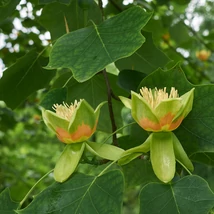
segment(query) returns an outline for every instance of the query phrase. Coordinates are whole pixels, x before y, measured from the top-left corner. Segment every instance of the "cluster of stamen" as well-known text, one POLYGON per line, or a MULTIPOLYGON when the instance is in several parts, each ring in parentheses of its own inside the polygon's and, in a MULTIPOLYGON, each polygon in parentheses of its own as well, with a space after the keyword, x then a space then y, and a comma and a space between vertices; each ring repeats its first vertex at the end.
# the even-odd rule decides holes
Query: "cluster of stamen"
POLYGON ((166 91, 166 87, 163 88, 165 89, 156 89, 158 88, 153 89, 153 90, 149 88, 149 90, 147 87, 143 87, 140 91, 141 94, 147 102, 152 108, 154 108, 162 101, 171 98, 178 98, 179 96, 177 90, 173 87, 171 87, 171 90, 169 95, 166 91))
POLYGON ((54 109, 57 115, 67 120, 70 120, 74 112, 78 105, 78 103, 76 99, 75 102, 70 104, 69 106, 67 103, 63 102, 63 104, 54 104, 52 108, 54 109))

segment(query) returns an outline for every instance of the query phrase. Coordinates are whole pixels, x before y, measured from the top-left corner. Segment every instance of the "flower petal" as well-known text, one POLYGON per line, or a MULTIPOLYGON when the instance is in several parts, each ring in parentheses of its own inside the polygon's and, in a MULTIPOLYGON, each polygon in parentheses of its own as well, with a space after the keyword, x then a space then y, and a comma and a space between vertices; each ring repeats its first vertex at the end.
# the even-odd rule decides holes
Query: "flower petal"
POLYGON ((182 114, 184 118, 187 116, 192 109, 194 96, 194 92, 195 88, 192 88, 190 91, 181 96, 182 101, 183 105, 183 112, 182 114))
POLYGON ((150 106, 148 104, 143 97, 142 97, 138 94, 134 92, 132 92, 132 116, 141 127, 148 131, 150 131, 157 130, 155 131, 161 130, 161 128, 158 120, 150 106))
POLYGON ((69 125, 69 121, 60 117, 55 113, 49 110, 42 109, 42 116, 44 121, 47 126, 48 127, 53 131, 55 132, 57 128, 61 128, 65 130, 68 130, 69 125))
POLYGON ((128 98, 121 96, 119 96, 120 99, 125 106, 130 109, 132 108, 132 100, 128 98))
POLYGON ((159 120, 164 117, 168 114, 171 113, 169 114, 174 117, 171 119, 174 119, 180 111, 183 105, 182 100, 181 98, 168 98, 170 99, 163 100, 160 102, 158 106, 154 109, 154 113, 159 120))
POLYGON ((173 142, 172 133, 170 132, 160 132, 156 133, 152 133, 152 138, 150 147, 150 151, 151 161, 154 172, 158 178, 162 181, 166 183, 172 180, 174 176, 175 172, 175 157, 173 147, 173 142))
POLYGON ((92 153, 93 154, 102 158, 114 161, 119 159, 124 151, 124 150, 118 147, 112 145, 99 143, 91 142, 86 142, 86 149, 92 153))
POLYGON ((180 142, 174 133, 172 133, 173 137, 173 146, 176 160, 178 160, 180 162, 186 167, 190 170, 193 171, 194 169, 194 167, 191 161, 184 150, 180 142))
POLYGON ((70 122, 69 126, 68 131, 71 135, 71 139, 77 142, 80 142, 81 140, 85 140, 87 139, 95 132, 97 123, 97 118, 92 107, 84 100, 81 100, 73 115, 72 114, 72 119, 70 122))
POLYGON ((75 144, 71 144, 66 146, 59 159, 56 164, 54 171, 54 176, 55 180, 62 183, 62 182, 66 181, 75 170, 81 158, 85 147, 85 143, 77 143, 75 144))
POLYGON ((118 162, 120 164, 118 165, 123 165, 127 164, 139 156, 143 154, 141 153, 145 153, 149 152, 150 148, 151 138, 152 135, 148 135, 150 136, 146 139, 146 141, 140 145, 129 149, 124 152, 118 162))

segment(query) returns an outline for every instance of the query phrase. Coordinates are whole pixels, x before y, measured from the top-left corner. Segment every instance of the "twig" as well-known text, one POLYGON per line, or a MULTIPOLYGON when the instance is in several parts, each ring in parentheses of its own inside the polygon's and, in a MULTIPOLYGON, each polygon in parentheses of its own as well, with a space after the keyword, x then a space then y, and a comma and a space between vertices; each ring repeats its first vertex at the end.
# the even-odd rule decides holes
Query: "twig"
POLYGON ((103 72, 103 74, 106 84, 107 88, 108 100, 108 107, 111 121, 112 131, 114 133, 113 136, 113 144, 117 146, 118 146, 117 140, 116 133, 117 128, 114 116, 112 101, 112 92, 109 81, 106 70, 105 69, 101 72, 103 72))
MULTIPOLYGON (((118 146, 117 138, 116 136, 116 132, 117 128, 114 115, 112 101, 112 96, 113 94, 110 84, 107 74, 106 69, 102 69, 104 70, 102 71, 105 81, 107 89, 108 101, 108 106, 109 112, 111 123, 112 129, 112 133, 114 133, 112 137, 113 137, 113 145, 118 146)), ((98 0, 98 4, 102 14, 102 18, 104 21, 105 17, 103 7, 102 0, 98 0)))

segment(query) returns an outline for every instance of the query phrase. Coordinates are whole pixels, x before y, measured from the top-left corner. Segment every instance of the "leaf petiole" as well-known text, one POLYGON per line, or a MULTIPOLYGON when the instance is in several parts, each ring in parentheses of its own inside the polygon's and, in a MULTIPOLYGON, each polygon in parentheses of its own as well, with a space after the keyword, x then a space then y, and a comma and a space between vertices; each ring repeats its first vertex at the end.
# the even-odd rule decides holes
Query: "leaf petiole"
POLYGON ((44 179, 52 172, 53 172, 53 169, 48 172, 38 180, 28 192, 19 204, 19 207, 18 205, 17 210, 19 210, 22 206, 26 200, 38 184, 44 179))

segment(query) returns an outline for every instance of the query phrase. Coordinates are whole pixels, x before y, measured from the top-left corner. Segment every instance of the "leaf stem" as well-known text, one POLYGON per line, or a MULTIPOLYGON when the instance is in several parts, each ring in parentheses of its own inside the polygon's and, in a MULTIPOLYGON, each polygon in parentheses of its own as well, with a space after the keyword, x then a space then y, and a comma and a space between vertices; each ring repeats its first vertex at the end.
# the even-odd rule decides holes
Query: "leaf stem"
POLYGON ((97 177, 101 176, 101 174, 102 176, 104 172, 108 169, 114 164, 118 161, 116 160, 112 162, 111 162, 106 168, 101 171, 97 177))
POLYGON ((177 159, 175 160, 187 171, 189 175, 192 175, 192 173, 188 170, 184 164, 177 159))
POLYGON ((17 210, 21 208, 24 203, 29 196, 38 184, 52 172, 53 172, 53 169, 48 172, 38 180, 28 192, 19 204, 18 208, 17 209, 17 210))

